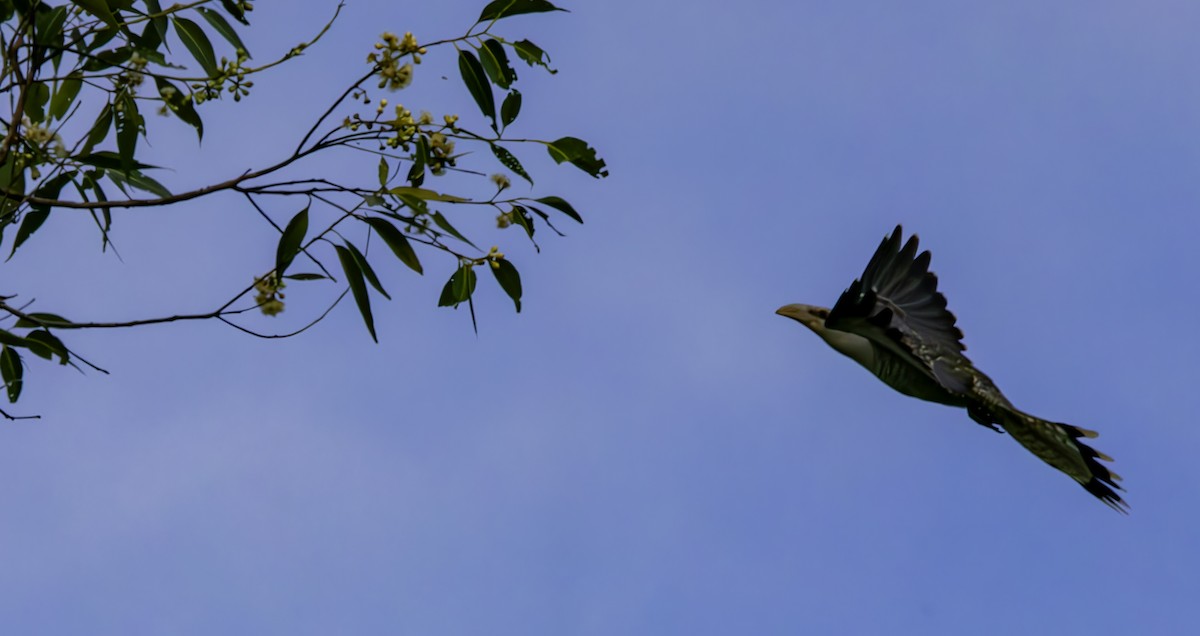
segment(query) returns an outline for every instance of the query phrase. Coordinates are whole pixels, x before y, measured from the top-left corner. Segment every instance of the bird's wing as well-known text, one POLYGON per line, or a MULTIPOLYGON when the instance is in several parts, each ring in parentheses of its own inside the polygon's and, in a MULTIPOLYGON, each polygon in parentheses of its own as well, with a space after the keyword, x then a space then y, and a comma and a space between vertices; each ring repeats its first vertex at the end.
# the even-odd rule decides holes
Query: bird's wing
POLYGON ((956 326, 956 318, 947 309, 946 299, 937 289, 937 277, 928 270, 931 256, 927 250, 918 254, 918 237, 913 235, 901 246, 902 228, 898 225, 894 232, 882 241, 863 273, 839 298, 825 322, 827 328, 858 334, 896 353, 949 390, 961 394, 969 394, 973 367, 963 353, 962 333, 956 326))

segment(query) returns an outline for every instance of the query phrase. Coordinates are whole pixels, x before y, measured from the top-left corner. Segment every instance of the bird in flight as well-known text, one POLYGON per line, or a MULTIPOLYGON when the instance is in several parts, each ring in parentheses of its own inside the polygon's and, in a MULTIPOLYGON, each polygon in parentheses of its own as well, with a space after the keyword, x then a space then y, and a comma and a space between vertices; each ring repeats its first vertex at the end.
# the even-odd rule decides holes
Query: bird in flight
POLYGON ((1087 491, 1118 512, 1127 513, 1128 506, 1118 494, 1120 477, 1098 461, 1113 459, 1083 443, 1080 439, 1097 437, 1096 431, 1041 419, 1016 409, 985 374, 978 370, 963 353, 962 335, 943 295, 937 289, 937 276, 929 271, 930 251, 918 252, 918 237, 914 234, 902 245, 902 228, 898 225, 892 234, 883 240, 863 272, 838 299, 832 309, 804 304, 788 304, 775 312, 803 324, 836 350, 857 362, 898 392, 927 401, 965 408, 971 420, 999 432, 1003 429, 1038 458, 1074 479, 1087 491))

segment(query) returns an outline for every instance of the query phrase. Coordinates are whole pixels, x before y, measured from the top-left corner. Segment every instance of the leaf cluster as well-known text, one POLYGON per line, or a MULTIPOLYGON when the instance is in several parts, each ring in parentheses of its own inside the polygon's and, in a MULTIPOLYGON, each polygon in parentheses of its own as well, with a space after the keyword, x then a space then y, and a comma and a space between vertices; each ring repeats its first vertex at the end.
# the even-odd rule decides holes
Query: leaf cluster
POLYGON ((163 7, 159 0, 77 0, 55 6, 40 0, 0 0, 0 82, 10 111, 0 118, 0 246, 13 259, 53 215, 72 222, 83 212, 97 228, 101 251, 114 251, 114 221, 128 208, 168 206, 187 200, 218 196, 237 197, 247 212, 271 225, 280 236, 254 281, 207 313, 163 315, 119 322, 69 320, 15 301, 20 281, 5 279, 0 298, 0 376, 10 403, 21 397, 28 352, 39 358, 98 369, 62 343, 63 332, 193 320, 219 320, 253 336, 276 338, 294 336, 319 322, 348 294, 353 300, 372 339, 379 339, 371 301, 378 295, 390 300, 378 254, 394 257, 404 269, 423 275, 429 253, 450 257, 451 267, 436 304, 455 308, 466 303, 475 324, 476 270, 490 269, 499 289, 521 310, 523 289, 518 269, 497 247, 485 252, 451 220, 492 209, 498 228, 517 226, 530 242, 541 225, 556 233, 555 214, 582 224, 582 215, 560 195, 506 196, 512 184, 504 173, 491 174, 496 190, 488 199, 454 194, 467 178, 487 178, 490 170, 508 171, 533 186, 534 178, 521 161, 521 148, 541 146, 559 164, 568 163, 594 177, 608 176, 606 164, 586 141, 568 135, 551 141, 508 135, 521 114, 523 100, 513 59, 554 74, 548 53, 527 39, 508 39, 492 31, 502 21, 521 14, 564 11, 546 0, 496 0, 487 4, 465 36, 422 44, 411 35, 384 34, 364 73, 352 80, 290 150, 272 163, 193 190, 176 191, 153 176, 160 168, 138 160, 150 134, 147 113, 168 114, 204 139, 206 107, 227 96, 238 102, 252 95, 254 77, 311 50, 337 17, 337 13, 315 36, 257 66, 240 34, 250 23, 252 4, 245 0, 209 0, 163 7), (422 56, 437 48, 454 48, 465 96, 479 111, 481 127, 451 113, 435 118, 369 95, 371 86, 404 90, 422 56), (301 329, 288 333, 264 333, 250 321, 255 314, 275 315, 285 310, 285 281, 333 283, 336 292, 328 308, 301 329), (370 156, 361 181, 287 177, 287 170, 339 148, 370 156), (372 112, 346 111, 354 105, 376 105, 372 112), (431 183, 456 174, 443 188, 431 183))

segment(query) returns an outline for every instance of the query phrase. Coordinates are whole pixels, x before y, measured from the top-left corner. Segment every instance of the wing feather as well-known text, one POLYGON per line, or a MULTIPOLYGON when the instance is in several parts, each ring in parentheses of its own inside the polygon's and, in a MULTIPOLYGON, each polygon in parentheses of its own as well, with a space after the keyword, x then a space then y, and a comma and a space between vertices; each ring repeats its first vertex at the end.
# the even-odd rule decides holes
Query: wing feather
POLYGON ((961 343, 962 336, 953 314, 947 310, 947 301, 937 288, 937 276, 929 271, 931 256, 927 250, 918 254, 919 240, 915 234, 902 244, 902 227, 898 225, 892 234, 883 240, 860 277, 838 299, 825 323, 827 328, 858 334, 898 353, 952 390, 963 390, 966 386, 944 371, 971 364, 962 353, 966 347, 961 343))

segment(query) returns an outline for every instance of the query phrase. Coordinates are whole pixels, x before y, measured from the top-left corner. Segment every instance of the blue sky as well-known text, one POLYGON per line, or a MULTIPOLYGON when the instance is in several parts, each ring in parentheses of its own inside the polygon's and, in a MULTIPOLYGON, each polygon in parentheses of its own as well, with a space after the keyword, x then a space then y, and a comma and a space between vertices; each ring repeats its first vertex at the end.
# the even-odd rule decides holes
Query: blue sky
MULTIPOLYGON (((433 306, 451 264, 429 256, 423 279, 394 263, 379 270, 396 300, 374 305, 381 343, 373 344, 349 304, 302 338, 265 343, 212 323, 77 335, 71 345, 113 373, 81 375, 34 362, 19 409, 44 419, 0 425, 0 622, 8 633, 788 634, 1194 633, 1196 615, 1197 517, 1196 336, 1200 166, 1199 6, 1183 2, 1003 2, 674 3, 647 2, 564 3, 573 13, 512 19, 500 33, 532 39, 551 53, 558 76, 520 69, 526 103, 519 134, 581 136, 599 147, 613 174, 602 182, 528 156, 540 192, 566 195, 587 219, 534 252, 516 231, 490 232, 490 219, 468 220, 520 266, 527 294, 520 316, 490 281, 480 280, 478 337, 466 313, 433 306), (964 412, 902 397, 773 310, 784 303, 832 304, 896 223, 920 234, 975 360, 1022 410, 1101 431, 1096 447, 1116 458, 1133 514, 1118 516, 1010 440, 973 424, 964 412)), ((118 215, 116 239, 123 261, 101 254, 90 219, 59 214, 1 270, 0 287, 74 319, 113 320, 210 308, 271 266, 275 245, 271 230, 232 197, 118 215)), ((485 3, 445 0, 435 3, 350 2, 325 42, 257 85, 248 102, 212 104, 203 149, 178 122, 152 121, 150 157, 176 168, 158 178, 175 190, 223 179, 276 158, 363 66, 363 57, 383 29, 431 40, 461 33, 485 3)), ((333 3, 262 3, 245 38, 260 60, 305 38, 332 12, 333 3)), ((432 110, 474 110, 446 51, 432 51, 399 101, 432 110)), ((281 326, 318 313, 330 290, 293 285, 281 326)), ((370 180, 376 163, 348 155, 307 169, 370 180)))

